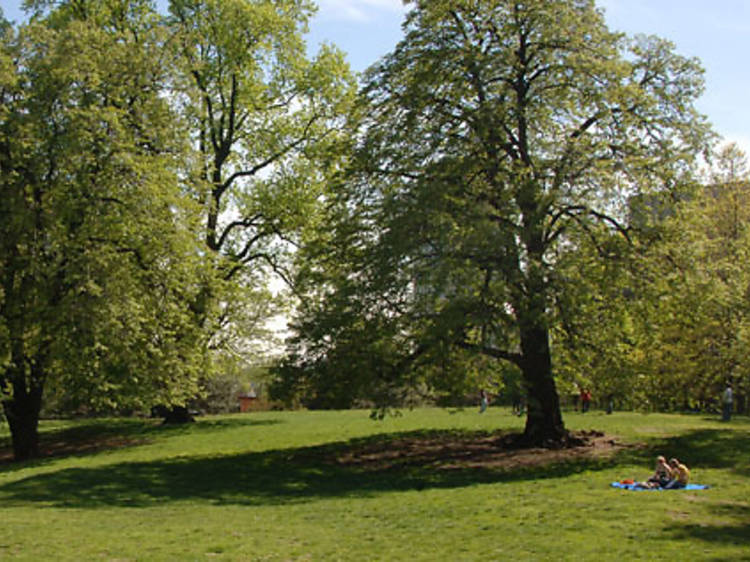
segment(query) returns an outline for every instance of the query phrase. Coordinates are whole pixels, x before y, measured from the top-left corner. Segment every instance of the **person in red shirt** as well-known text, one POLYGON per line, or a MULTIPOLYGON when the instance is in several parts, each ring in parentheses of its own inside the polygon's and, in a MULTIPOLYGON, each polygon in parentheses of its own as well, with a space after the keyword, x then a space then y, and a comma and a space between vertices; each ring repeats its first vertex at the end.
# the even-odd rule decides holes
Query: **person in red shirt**
POLYGON ((591 394, 588 389, 584 389, 581 393, 581 409, 582 413, 586 413, 589 409, 591 398, 591 394))

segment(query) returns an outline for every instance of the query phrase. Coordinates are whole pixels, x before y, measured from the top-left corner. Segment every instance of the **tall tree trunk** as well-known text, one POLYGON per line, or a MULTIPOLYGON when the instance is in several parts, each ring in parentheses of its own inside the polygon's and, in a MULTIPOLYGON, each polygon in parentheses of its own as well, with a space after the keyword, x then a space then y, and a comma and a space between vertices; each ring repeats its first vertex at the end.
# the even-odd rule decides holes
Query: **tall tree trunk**
POLYGON ((562 419, 558 395, 552 373, 548 330, 543 326, 531 326, 521 330, 521 343, 523 359, 521 366, 527 393, 527 416, 524 434, 524 439, 528 444, 541 445, 558 445, 563 443, 567 436, 562 419))
MULTIPOLYGON (((525 290, 520 294, 516 304, 518 312, 519 332, 522 358, 520 364, 527 392, 527 415, 524 438, 529 445, 557 446, 566 443, 567 433, 563 424, 558 395, 552 372, 552 364, 549 340, 547 284, 544 271, 543 247, 540 222, 532 219, 527 230, 527 245, 529 258, 524 283, 525 290)), ((526 216, 537 216, 535 211, 526 213, 526 216)))
POLYGON ((10 428, 14 458, 17 462, 39 457, 39 444, 38 425, 42 401, 43 385, 37 382, 32 382, 28 388, 24 376, 20 375, 14 378, 12 398, 3 401, 3 408, 10 428))

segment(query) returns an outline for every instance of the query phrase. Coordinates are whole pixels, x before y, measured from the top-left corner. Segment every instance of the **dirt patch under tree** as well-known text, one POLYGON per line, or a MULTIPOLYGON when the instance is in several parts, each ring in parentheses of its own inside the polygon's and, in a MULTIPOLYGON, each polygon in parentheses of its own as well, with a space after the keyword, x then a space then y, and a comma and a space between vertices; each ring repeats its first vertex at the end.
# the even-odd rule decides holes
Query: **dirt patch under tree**
POLYGON ((608 458, 627 446, 598 431, 571 432, 568 446, 554 448, 522 447, 518 434, 496 433, 482 436, 448 433, 431 436, 418 436, 394 439, 349 449, 335 458, 338 465, 353 466, 375 471, 386 470, 399 466, 428 466, 439 469, 483 468, 497 470, 513 470, 576 461, 608 458))

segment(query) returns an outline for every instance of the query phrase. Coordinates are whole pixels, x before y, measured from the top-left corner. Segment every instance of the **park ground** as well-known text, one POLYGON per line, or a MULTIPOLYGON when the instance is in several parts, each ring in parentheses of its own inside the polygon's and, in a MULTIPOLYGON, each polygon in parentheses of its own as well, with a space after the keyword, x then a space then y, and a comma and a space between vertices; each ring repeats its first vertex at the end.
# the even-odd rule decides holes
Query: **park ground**
POLYGON ((508 435, 522 430, 524 420, 497 406, 480 415, 476 410, 417 409, 375 422, 363 411, 311 412, 272 412, 202 418, 188 426, 166 427, 153 420, 121 419, 42 422, 44 458, 24 464, 10 463, 6 428, 0 428, 0 560, 502 560, 630 560, 635 559, 750 560, 750 419, 742 417, 725 424, 712 415, 565 413, 565 425, 583 439, 585 445, 564 450, 512 449, 508 435), (626 492, 609 487, 613 480, 646 478, 658 453, 680 457, 691 467, 694 481, 712 486, 706 491, 626 492))

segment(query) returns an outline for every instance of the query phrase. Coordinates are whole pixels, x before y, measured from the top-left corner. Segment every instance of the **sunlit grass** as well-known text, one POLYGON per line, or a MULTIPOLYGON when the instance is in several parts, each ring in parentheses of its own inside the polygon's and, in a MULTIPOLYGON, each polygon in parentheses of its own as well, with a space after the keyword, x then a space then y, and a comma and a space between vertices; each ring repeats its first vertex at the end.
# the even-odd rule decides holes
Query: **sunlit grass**
POLYGON ((163 427, 153 420, 116 420, 43 423, 44 443, 58 445, 122 437, 119 447, 99 449, 80 447, 81 452, 20 465, 0 464, 0 560, 363 560, 612 560, 641 559, 747 560, 750 535, 750 422, 744 417, 726 424, 705 416, 590 412, 565 414, 570 429, 597 429, 636 446, 625 448, 613 458, 531 469, 501 470, 439 470, 428 465, 373 471, 331 462, 343 450, 374 439, 387 443, 396 435, 421 435, 428 431, 481 432, 522 429, 524 421, 503 408, 490 408, 487 412, 420 409, 378 422, 370 420, 366 411, 274 412, 204 418, 186 427, 163 427), (608 487, 613 480, 647 476, 656 451, 686 459, 695 479, 713 487, 701 492, 624 492, 608 487))

